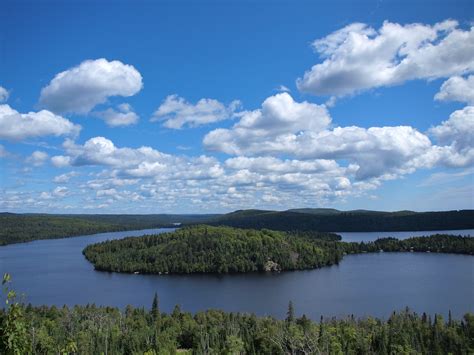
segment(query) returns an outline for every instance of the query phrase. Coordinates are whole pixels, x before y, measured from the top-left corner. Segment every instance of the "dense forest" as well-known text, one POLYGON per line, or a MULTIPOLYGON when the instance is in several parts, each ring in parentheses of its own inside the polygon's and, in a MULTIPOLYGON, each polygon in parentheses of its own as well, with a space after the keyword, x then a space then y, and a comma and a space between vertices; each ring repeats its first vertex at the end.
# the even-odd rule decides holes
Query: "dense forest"
POLYGON ((374 252, 382 251, 387 252, 425 252, 448 253, 474 255, 474 237, 469 237, 437 234, 426 237, 414 237, 402 240, 399 240, 395 238, 381 238, 369 243, 345 243, 347 242, 340 243, 343 248, 345 253, 351 253, 374 252))
POLYGON ((228 273, 239 272, 296 270, 317 268, 337 264, 345 254, 386 251, 387 252, 434 252, 467 254, 474 255, 474 238, 448 235, 435 235, 427 237, 418 237, 401 240, 393 238, 384 238, 368 243, 349 243, 340 241, 340 236, 331 233, 299 232, 284 232, 265 230, 238 229, 229 227, 200 226, 184 227, 174 232, 115 240, 89 245, 84 249, 83 254, 100 271, 152 273, 228 273))
POLYGON ((220 216, 206 223, 214 225, 225 225, 239 228, 266 229, 285 231, 298 230, 302 231, 337 232, 360 232, 383 231, 418 231, 441 230, 474 229, 474 210, 468 210, 437 212, 415 212, 409 211, 385 212, 358 210, 346 212, 328 209, 298 209, 280 212, 276 211, 247 210, 239 211, 220 216))
POLYGON ((108 241, 87 246, 83 252, 87 259, 92 262, 97 270, 124 272, 157 273, 225 273, 240 272, 293 270, 315 268, 336 263, 342 258, 342 250, 328 247, 326 243, 320 244, 313 242, 317 240, 325 241, 341 237, 327 233, 318 234, 314 233, 295 234, 266 230, 254 230, 200 225, 178 229, 174 232, 108 241))
POLYGON ((22 214, 0 213, 0 245, 4 245, 42 239, 51 239, 93 234, 98 233, 141 229, 167 227, 172 227, 176 223, 193 223, 215 217, 215 215, 61 215, 39 214, 22 214))
POLYGON ((161 313, 159 306, 159 300, 156 294, 149 310, 127 306, 125 310, 109 307, 97 307, 93 305, 56 308, 44 306, 40 307, 25 306, 15 300, 15 294, 7 287, 5 291, 9 293, 7 306, 0 310, 0 354, 167 354, 298 354, 472 354, 474 350, 474 314, 467 313, 461 321, 449 317, 446 321, 440 316, 419 315, 408 310, 392 314, 387 320, 371 318, 357 319, 349 317, 343 319, 329 318, 314 322, 303 315, 297 318, 293 304, 289 303, 286 320, 279 320, 269 317, 257 317, 252 314, 230 313, 214 310, 193 314, 182 311, 177 305, 171 314, 161 313))
POLYGON ((39 239, 50 239, 61 238, 71 236, 85 235, 104 232, 127 230, 126 226, 96 221, 91 221, 78 218, 49 215, 21 215, 6 213, 0 214, 0 245, 5 245, 15 243, 26 242, 39 239))
POLYGON ((296 209, 285 211, 272 211, 250 210, 237 211, 223 215, 209 214, 193 214, 181 215, 175 214, 119 215, 110 214, 104 215, 83 215, 22 214, 0 213, 0 245, 29 241, 39 239, 48 239, 115 231, 169 227, 179 224, 185 225, 202 224, 220 225, 252 229, 267 229, 283 231, 329 232, 356 231, 414 231, 427 230, 470 229, 474 228, 474 210, 417 213, 409 211, 385 212, 359 210, 351 211, 340 211, 332 209, 296 209))

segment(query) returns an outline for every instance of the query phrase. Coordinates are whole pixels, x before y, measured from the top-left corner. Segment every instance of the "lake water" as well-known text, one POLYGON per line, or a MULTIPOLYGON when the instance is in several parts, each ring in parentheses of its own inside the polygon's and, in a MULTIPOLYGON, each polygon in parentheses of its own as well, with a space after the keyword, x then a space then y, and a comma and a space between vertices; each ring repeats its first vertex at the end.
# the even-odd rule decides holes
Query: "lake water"
POLYGON ((343 241, 352 242, 365 242, 374 241, 379 238, 392 237, 399 239, 406 239, 412 237, 423 236, 427 236, 437 234, 448 234, 466 236, 474 236, 474 229, 466 229, 462 230, 446 230, 424 231, 409 231, 387 232, 335 232, 341 236, 343 241))
MULTIPOLYGON (((37 241, 0 247, 0 273, 9 272, 13 278, 13 287, 20 293, 26 293, 26 301, 36 305, 68 305, 92 303, 122 307, 128 305, 150 307, 154 292, 158 293, 162 310, 171 311, 175 304, 180 304, 183 310, 194 312, 210 308, 221 309, 228 311, 253 312, 259 315, 270 315, 280 318, 284 318, 289 300, 293 301, 297 314, 304 314, 316 320, 321 316, 342 316, 347 315, 388 317, 393 310, 400 310, 407 306, 418 312, 447 314, 449 310, 458 318, 468 311, 474 312, 474 256, 426 253, 383 253, 346 256, 339 265, 316 270, 270 274, 258 273, 235 275, 201 275, 179 276, 132 275, 94 271, 93 267, 81 254, 86 245, 105 240, 163 232, 165 229, 107 233, 73 238, 37 241)), ((345 240, 355 240, 354 233, 342 233, 345 240)), ((363 233, 370 238, 373 233, 363 233)))

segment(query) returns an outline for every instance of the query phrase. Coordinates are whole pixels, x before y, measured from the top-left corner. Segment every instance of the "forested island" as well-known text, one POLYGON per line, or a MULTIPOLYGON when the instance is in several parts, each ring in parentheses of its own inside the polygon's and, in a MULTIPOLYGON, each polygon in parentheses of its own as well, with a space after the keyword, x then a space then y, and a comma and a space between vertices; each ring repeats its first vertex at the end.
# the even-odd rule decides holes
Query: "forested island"
POLYGON ((430 252, 474 254, 474 238, 448 235, 435 235, 427 237, 418 237, 401 240, 393 238, 384 238, 368 243, 353 243, 341 242, 338 235, 329 233, 291 232, 272 231, 267 229, 257 230, 199 225, 200 226, 185 227, 173 232, 114 240, 90 245, 84 249, 83 254, 94 266, 96 270, 131 273, 172 274, 207 273, 226 273, 314 269, 339 263, 344 254, 385 251, 390 252, 430 252))
POLYGON ((387 320, 367 318, 356 319, 352 316, 341 319, 321 317, 319 323, 309 319, 304 315, 298 317, 291 302, 289 303, 286 319, 280 320, 270 317, 258 317, 252 314, 233 313, 211 310, 194 314, 182 311, 177 305, 171 314, 161 313, 156 293, 149 310, 127 306, 125 310, 111 307, 98 307, 94 305, 67 307, 34 307, 17 302, 14 292, 5 287, 9 301, 5 308, 0 308, 0 354, 142 354, 146 355, 169 354, 267 354, 272 355, 299 354, 472 354, 474 350, 474 314, 468 313, 460 320, 449 318, 445 320, 439 315, 430 316, 425 314, 419 315, 408 310, 393 313, 387 320))
POLYGON ((168 233, 128 238, 89 245, 83 251, 86 258, 95 265, 96 270, 106 271, 152 273, 176 273, 180 274, 195 273, 222 273, 264 271, 297 270, 315 268, 333 264, 339 261, 342 255, 341 251, 327 246, 327 240, 339 239, 339 236, 326 233, 306 233, 302 235, 268 230, 253 230, 201 225, 199 226, 187 227, 168 233), (323 243, 314 242, 319 240, 323 243))

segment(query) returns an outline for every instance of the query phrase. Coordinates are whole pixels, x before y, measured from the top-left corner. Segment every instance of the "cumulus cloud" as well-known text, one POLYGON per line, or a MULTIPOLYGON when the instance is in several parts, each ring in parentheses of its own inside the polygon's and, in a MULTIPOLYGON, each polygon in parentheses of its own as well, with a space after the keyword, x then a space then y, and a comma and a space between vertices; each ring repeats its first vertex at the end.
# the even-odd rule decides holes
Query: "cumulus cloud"
POLYGON ((44 110, 37 112, 31 112, 24 114, 20 113, 13 109, 8 104, 0 105, 0 139, 3 139, 16 141, 28 138, 34 138, 44 136, 50 136, 75 135, 79 133, 81 127, 62 117, 54 114, 50 111, 44 110))
POLYGON ((459 27, 457 21, 449 20, 431 26, 418 23, 403 25, 386 21, 378 31, 362 23, 353 23, 321 39, 314 41, 313 47, 324 61, 315 65, 296 81, 299 90, 317 95, 325 95, 344 96, 372 88, 395 85, 414 79, 435 79, 468 73, 474 71, 474 27, 464 30, 459 27))
POLYGON ((217 129, 210 132, 205 136, 203 142, 206 148, 210 150, 221 151, 230 154, 236 154, 249 153, 254 150, 267 153, 278 150, 290 138, 288 134, 309 130, 317 131, 325 128, 332 122, 326 107, 306 102, 298 103, 287 93, 280 93, 266 99, 263 103, 261 109, 246 112, 236 124, 230 129, 217 129))
POLYGON ((132 125, 137 123, 139 119, 138 115, 134 111, 130 104, 124 103, 117 106, 117 110, 110 108, 106 110, 93 113, 98 117, 105 121, 110 127, 115 127, 132 125))
POLYGON ((217 100, 205 98, 201 99, 196 104, 188 103, 185 99, 175 95, 169 95, 163 102, 154 113, 151 119, 152 122, 158 121, 163 122, 163 126, 173 129, 180 129, 184 127, 195 127, 220 121, 228 119, 233 117, 237 114, 237 110, 240 106, 240 101, 234 100, 227 106, 217 100))
POLYGON ((9 96, 9 92, 4 88, 0 86, 0 103, 5 102, 8 100, 9 96))
POLYGON ((471 75, 466 78, 458 76, 455 76, 450 78, 442 84, 439 92, 435 96, 435 100, 446 101, 455 101, 467 103, 474 106, 474 75, 471 75))
POLYGON ((59 175, 54 177, 53 182, 56 183, 65 183, 69 182, 70 179, 78 175, 78 173, 73 171, 71 172, 59 175))
POLYGON ((63 186, 58 186, 53 190, 52 195, 54 195, 56 197, 62 198, 68 196, 70 193, 68 188, 63 186))
POLYGON ((40 151, 34 151, 26 160, 27 163, 37 167, 41 166, 48 160, 49 156, 47 153, 40 151))
POLYGON ((230 168, 236 170, 241 170, 245 169, 250 171, 259 172, 264 172, 287 173, 293 172, 306 173, 322 173, 337 170, 339 167, 337 163, 333 160, 327 160, 321 159, 308 161, 292 160, 288 159, 282 160, 275 157, 243 157, 230 158, 225 161, 225 165, 230 168))
MULTIPOLYGON (((130 148, 126 147, 118 147, 109 139, 102 137, 94 137, 80 145, 68 139, 64 144, 65 155, 53 157, 51 161, 57 160, 71 166, 92 166, 105 168, 101 173, 93 174, 94 178, 79 186, 82 190, 81 194, 86 194, 91 200, 84 204, 98 205, 104 203, 110 205, 127 201, 140 201, 140 208, 157 203, 161 206, 171 209, 179 205, 200 206, 205 205, 212 209, 214 205, 223 208, 236 208, 269 205, 293 206, 295 199, 304 204, 327 201, 333 198, 359 194, 378 186, 378 182, 369 180, 364 184, 352 183, 356 166, 341 167, 335 160, 321 159, 282 159, 270 156, 248 157, 232 157, 222 162, 213 157, 205 156, 190 157, 166 154, 149 147, 130 148)), ((58 175, 54 181, 61 183, 67 182, 69 174, 58 175)))
POLYGON ((128 65, 116 60, 110 61, 103 58, 95 60, 86 60, 77 66, 57 74, 46 87, 41 90, 40 100, 40 104, 44 107, 56 113, 69 113, 86 114, 92 110, 95 106, 106 102, 109 97, 116 96, 120 96, 127 97, 132 96, 139 92, 143 86, 141 74, 132 66, 128 65))
POLYGON ((94 137, 85 142, 84 145, 78 145, 68 139, 64 144, 67 155, 53 157, 53 161, 60 165, 64 162, 65 164, 73 166, 85 166, 89 165, 104 166, 115 168, 122 177, 135 178, 145 178, 150 177, 168 179, 211 179, 223 173, 217 160, 214 158, 203 156, 192 158, 181 157, 163 153, 150 147, 130 148, 122 148, 116 147, 112 141, 103 137, 94 137))
POLYGON ((68 156, 58 155, 60 156, 53 156, 51 159, 52 164, 56 167, 61 168, 67 167, 71 165, 70 164, 71 158, 68 156))
POLYGON ((204 137, 203 143, 207 149, 238 156, 252 156, 252 159, 239 157, 227 164, 240 164, 254 162, 259 165, 273 165, 270 158, 263 160, 258 156, 267 155, 277 156, 281 155, 294 157, 300 160, 311 160, 311 164, 320 161, 345 161, 357 180, 365 180, 374 178, 389 179, 412 172, 419 168, 429 168, 438 164, 447 164, 462 166, 469 164, 472 144, 473 129, 472 107, 453 113, 448 121, 430 130, 430 134, 438 139, 439 146, 434 146, 428 136, 410 126, 380 127, 365 128, 356 126, 342 127, 330 127, 331 120, 324 106, 319 106, 307 103, 297 103, 286 93, 267 98, 259 111, 247 112, 231 129, 217 129, 210 132, 204 137))
POLYGON ((449 166, 460 167, 465 167, 474 164, 474 106, 467 106, 461 110, 457 110, 450 115, 449 119, 443 122, 439 125, 431 128, 428 132, 435 138, 440 146, 436 147, 435 150, 439 160, 449 166))

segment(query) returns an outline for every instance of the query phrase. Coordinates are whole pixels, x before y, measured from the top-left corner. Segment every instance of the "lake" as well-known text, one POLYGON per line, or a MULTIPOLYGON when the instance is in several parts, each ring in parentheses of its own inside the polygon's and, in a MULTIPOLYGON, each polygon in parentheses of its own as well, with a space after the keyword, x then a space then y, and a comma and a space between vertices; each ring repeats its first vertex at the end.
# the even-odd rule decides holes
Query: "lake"
MULTIPOLYGON (((58 306, 90 303, 122 307, 128 305, 150 307, 155 292, 159 294, 161 310, 170 312, 176 303, 181 305, 183 310, 193 312, 212 308, 230 311, 250 312, 284 318, 289 300, 293 301, 297 315, 305 314, 315 320, 321 316, 343 316, 347 315, 388 317, 393 310, 400 310, 407 306, 418 312, 440 313, 446 316, 449 310, 458 318, 468 311, 474 312, 474 257, 465 255, 422 253, 379 253, 346 256, 339 265, 315 270, 277 273, 258 273, 234 275, 213 275, 167 276, 121 274, 94 271, 93 267, 81 254, 86 245, 106 240, 169 231, 164 229, 105 233, 95 235, 61 239, 37 241, 0 247, 0 273, 9 272, 13 279, 13 286, 17 292, 26 294, 25 301, 37 305, 45 304, 58 306)), ((342 233, 344 240, 360 240, 362 234, 369 238, 386 234, 382 233, 342 233)), ((434 232, 408 232, 410 236, 431 234, 434 232)), ((390 236, 397 236, 397 232, 390 232, 390 236)), ((450 231, 459 235, 461 231, 450 231)))
POLYGON ((474 229, 466 229, 462 230, 446 230, 424 231, 410 231, 380 232, 335 232, 341 236, 343 241, 352 242, 365 242, 374 241, 379 238, 392 237, 399 239, 404 239, 412 237, 421 236, 427 236, 437 234, 448 234, 466 236, 474 236, 474 229))

